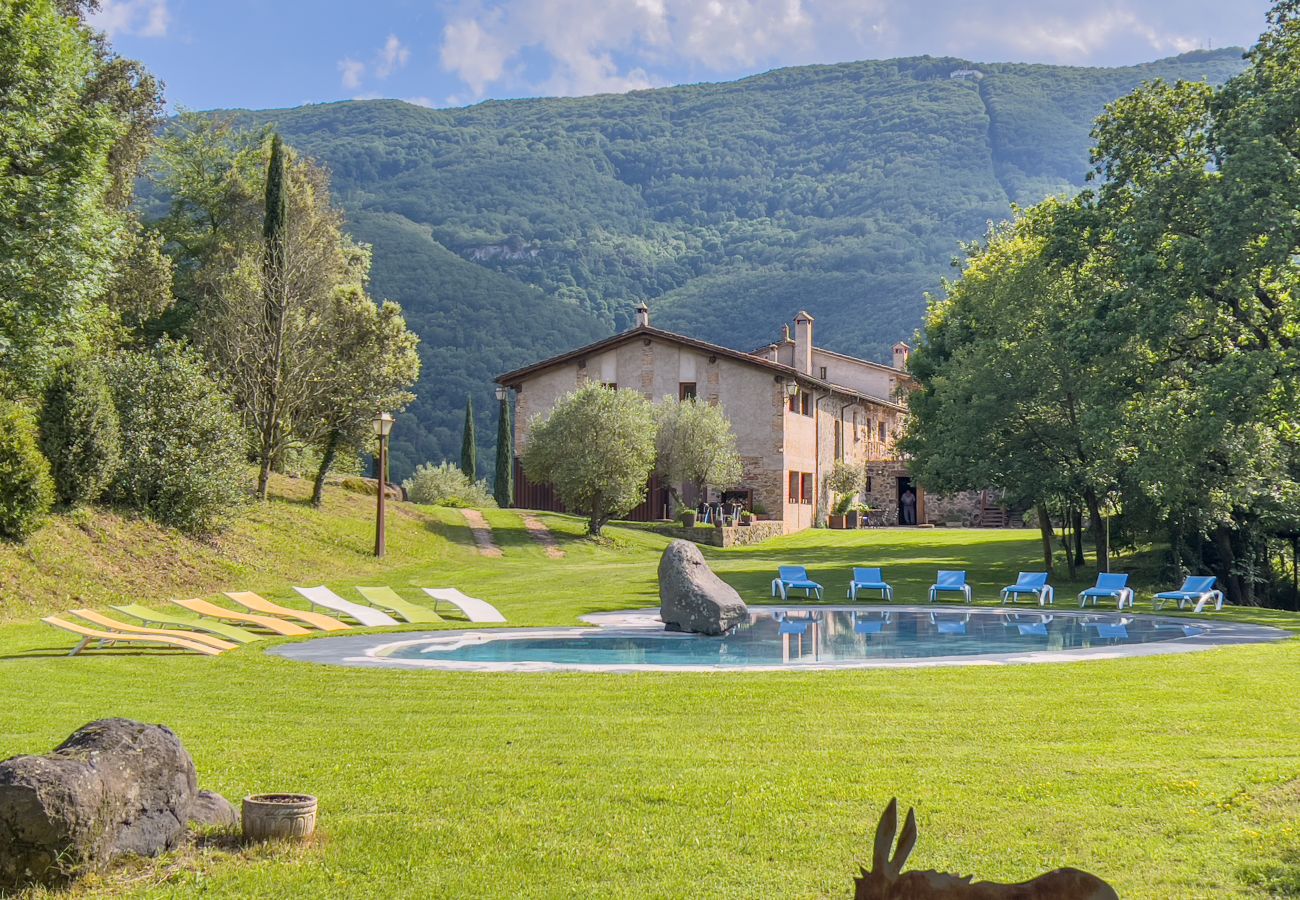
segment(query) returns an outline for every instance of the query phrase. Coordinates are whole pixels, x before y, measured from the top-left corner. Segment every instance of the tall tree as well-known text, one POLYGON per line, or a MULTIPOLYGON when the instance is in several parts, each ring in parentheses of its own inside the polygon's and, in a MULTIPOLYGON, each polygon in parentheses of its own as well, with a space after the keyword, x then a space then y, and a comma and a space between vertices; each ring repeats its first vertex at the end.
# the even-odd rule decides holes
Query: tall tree
POLYGON ((514 454, 513 414, 509 396, 499 401, 499 409, 493 493, 498 506, 504 509, 514 505, 514 472, 513 468, 514 454))
POLYGON ((277 452, 283 445, 287 431, 282 398, 284 374, 285 340, 292 297, 287 270, 287 245, 285 232, 287 213, 287 193, 282 139, 277 133, 272 140, 266 180, 263 233, 264 249, 262 287, 264 302, 262 322, 263 328, 263 371, 257 376, 262 392, 261 402, 254 412, 257 422, 259 471, 256 492, 258 499, 266 500, 271 469, 277 452))
POLYGON ((473 409, 472 396, 467 396, 464 421, 460 461, 460 469, 471 482, 476 481, 477 461, 476 436, 473 409))

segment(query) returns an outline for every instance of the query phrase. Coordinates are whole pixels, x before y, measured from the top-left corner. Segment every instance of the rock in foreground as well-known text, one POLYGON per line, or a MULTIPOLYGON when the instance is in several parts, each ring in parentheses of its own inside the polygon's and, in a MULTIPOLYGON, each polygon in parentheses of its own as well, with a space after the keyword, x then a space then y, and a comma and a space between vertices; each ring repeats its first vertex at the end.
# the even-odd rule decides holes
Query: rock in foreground
POLYGON ((748 617, 747 606, 736 591, 713 573, 696 544, 683 540, 675 540, 664 551, 658 569, 661 616, 667 630, 713 635, 723 634, 748 617))
POLYGON ((61 885, 84 873, 101 869, 114 859, 127 854, 153 856, 178 846, 191 818, 214 823, 220 820, 222 807, 208 794, 200 802, 195 765, 175 734, 166 727, 119 719, 104 719, 85 725, 47 756, 17 756, 0 763, 0 893, 34 884, 61 885))

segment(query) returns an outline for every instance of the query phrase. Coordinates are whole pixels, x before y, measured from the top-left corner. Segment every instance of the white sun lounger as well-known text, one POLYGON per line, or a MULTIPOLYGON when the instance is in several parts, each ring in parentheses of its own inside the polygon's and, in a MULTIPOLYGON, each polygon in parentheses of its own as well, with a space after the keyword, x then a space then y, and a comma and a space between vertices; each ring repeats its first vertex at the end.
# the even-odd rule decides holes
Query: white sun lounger
POLYGON ((313 607, 321 607, 350 616, 364 626, 394 626, 400 624, 396 619, 377 609, 352 602, 339 596, 325 586, 308 588, 296 587, 293 589, 310 602, 313 607))
POLYGON ((424 592, 435 600, 435 612, 439 603, 446 602, 462 611, 471 622, 480 623, 506 622, 505 617, 495 608, 485 601, 467 596, 458 589, 453 588, 437 589, 423 588, 424 592))

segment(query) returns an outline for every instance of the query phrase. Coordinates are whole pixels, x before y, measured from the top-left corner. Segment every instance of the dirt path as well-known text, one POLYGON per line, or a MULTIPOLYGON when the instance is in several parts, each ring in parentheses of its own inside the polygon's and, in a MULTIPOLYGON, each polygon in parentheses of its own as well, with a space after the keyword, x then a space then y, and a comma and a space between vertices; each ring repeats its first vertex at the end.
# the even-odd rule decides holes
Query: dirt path
POLYGON ((469 526, 471 533, 481 555, 491 557, 500 557, 504 554, 494 541, 491 527, 479 510, 466 508, 461 510, 469 526))
POLYGON ((524 526, 528 529, 530 535, 545 551, 548 556, 555 559, 563 558, 565 554, 547 527, 539 518, 529 515, 523 515, 524 526))

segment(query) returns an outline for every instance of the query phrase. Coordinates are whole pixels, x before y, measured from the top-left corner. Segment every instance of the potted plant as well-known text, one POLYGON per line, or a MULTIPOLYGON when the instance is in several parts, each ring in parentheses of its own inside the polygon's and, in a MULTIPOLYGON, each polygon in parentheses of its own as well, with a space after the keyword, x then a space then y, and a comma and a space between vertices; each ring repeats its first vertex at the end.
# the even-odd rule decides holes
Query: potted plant
POLYGON ((678 517, 683 527, 688 529, 696 527, 697 511, 693 509, 685 509, 680 512, 678 517))
POLYGON ((856 529, 861 527, 864 515, 868 510, 865 505, 859 502, 852 502, 846 512, 846 527, 850 529, 856 529))
POLYGON ((752 512, 748 510, 743 510, 740 515, 740 519, 739 524, 743 527, 751 526, 754 519, 754 516, 752 512))
POLYGON ((844 529, 847 527, 857 527, 848 525, 848 516, 855 499, 853 495, 849 494, 845 494, 839 498, 834 508, 829 516, 829 527, 832 529, 844 529))

